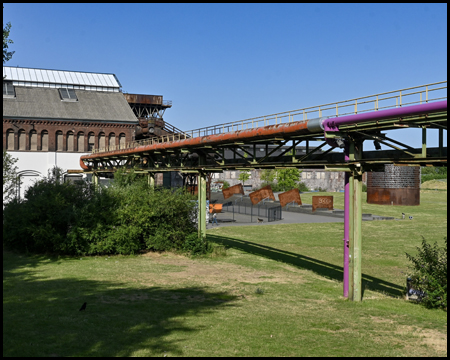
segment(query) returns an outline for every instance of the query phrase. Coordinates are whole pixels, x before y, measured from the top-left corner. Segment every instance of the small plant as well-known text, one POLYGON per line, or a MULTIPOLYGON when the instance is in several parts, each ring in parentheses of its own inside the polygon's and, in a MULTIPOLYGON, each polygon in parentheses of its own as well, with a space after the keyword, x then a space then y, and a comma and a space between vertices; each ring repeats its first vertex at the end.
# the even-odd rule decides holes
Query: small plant
POLYGON ((409 277, 409 283, 412 289, 423 295, 422 303, 429 308, 436 308, 447 309, 447 239, 445 236, 445 246, 441 248, 436 242, 432 245, 426 242, 425 238, 422 236, 422 247, 417 247, 418 251, 418 255, 414 257, 406 253, 407 258, 413 263, 409 277))
POLYGON ((367 192, 367 185, 363 183, 362 186, 362 192, 367 192))
POLYGON ((255 291, 255 293, 259 295, 263 295, 264 293, 264 289, 258 287, 255 291))
POLYGON ((229 181, 228 183, 225 179, 223 182, 223 186, 222 189, 226 189, 230 187, 229 181))

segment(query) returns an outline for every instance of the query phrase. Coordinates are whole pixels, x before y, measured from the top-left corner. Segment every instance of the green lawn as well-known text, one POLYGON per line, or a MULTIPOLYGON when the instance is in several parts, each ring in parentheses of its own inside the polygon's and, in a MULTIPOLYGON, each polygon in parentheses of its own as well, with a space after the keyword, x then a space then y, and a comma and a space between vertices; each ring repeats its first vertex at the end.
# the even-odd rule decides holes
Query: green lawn
MULTIPOLYGON (((421 206, 411 207, 364 205, 363 212, 400 218, 403 211, 414 220, 375 221, 363 222, 362 272, 364 293, 361 304, 342 299, 343 223, 307 224, 231 227, 221 227, 208 230, 208 240, 226 247, 226 256, 191 258, 169 253, 134 256, 92 257, 77 258, 44 256, 27 256, 3 251, 3 356, 447 356, 447 312, 430 310, 402 299, 408 262, 404 251, 415 254, 423 236, 429 241, 442 243, 447 231, 447 191, 421 191, 421 206), (85 312, 78 311, 84 301, 88 304, 85 312)), ((328 193, 334 196, 335 208, 343 208, 343 193, 328 193)), ((303 204, 311 203, 311 194, 302 194, 303 204)))

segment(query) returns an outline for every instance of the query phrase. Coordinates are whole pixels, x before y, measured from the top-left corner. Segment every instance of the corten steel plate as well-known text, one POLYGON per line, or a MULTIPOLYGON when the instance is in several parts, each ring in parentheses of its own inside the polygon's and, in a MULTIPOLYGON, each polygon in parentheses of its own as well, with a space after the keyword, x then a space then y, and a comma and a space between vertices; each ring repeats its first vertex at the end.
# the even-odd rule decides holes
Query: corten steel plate
POLYGON ((371 204, 390 205, 394 205, 413 206, 420 205, 420 188, 371 188, 367 187, 367 203, 371 204))
POLYGON ((242 184, 238 184, 225 189, 222 190, 222 192, 225 200, 226 199, 230 197, 235 194, 240 194, 244 195, 244 189, 242 184))
POLYGON ((278 196, 280 203, 281 207, 283 207, 292 202, 296 202, 298 205, 302 205, 302 200, 301 202, 300 194, 298 189, 292 189, 292 190, 279 194, 278 196))
POLYGON ((253 205, 257 204, 264 199, 269 198, 275 201, 275 198, 270 185, 268 185, 258 190, 249 194, 250 199, 253 205))
POLYGON ((312 196, 312 213, 313 211, 314 213, 317 208, 328 208, 329 210, 333 210, 333 196, 312 196))
POLYGON ((210 204, 209 207, 209 212, 211 213, 215 212, 216 213, 221 213, 222 211, 222 204, 210 204))

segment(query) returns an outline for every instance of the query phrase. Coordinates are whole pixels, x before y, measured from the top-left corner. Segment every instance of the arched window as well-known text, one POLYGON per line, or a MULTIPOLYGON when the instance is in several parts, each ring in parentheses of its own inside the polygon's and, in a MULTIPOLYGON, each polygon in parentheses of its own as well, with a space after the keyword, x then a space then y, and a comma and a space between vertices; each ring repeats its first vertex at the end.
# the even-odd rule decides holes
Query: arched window
POLYGON ((63 135, 62 131, 57 131, 56 134, 56 151, 63 151, 63 135))
POLYGON ((74 151, 74 135, 72 131, 68 131, 66 140, 67 142, 67 151, 74 151))
POLYGON ((113 134, 112 132, 109 136, 109 148, 110 150, 114 150, 116 146, 116 141, 114 132, 113 134))
POLYGON ((21 129, 18 134, 19 134, 19 150, 26 150, 26 135, 25 130, 21 129))
POLYGON ((12 129, 8 129, 7 132, 6 136, 7 136, 6 142, 7 144, 7 150, 14 150, 14 131, 12 129))
POLYGON ((99 134, 99 149, 105 149, 106 146, 105 141, 105 135, 103 132, 99 134))
POLYGON ((77 135, 77 143, 78 149, 77 147, 78 152, 85 152, 85 143, 84 138, 85 140, 84 132, 79 132, 77 135))
POLYGON ((125 148, 126 141, 126 137, 124 133, 121 133, 119 136, 119 144, 120 148, 125 148))
POLYGON ((92 151, 92 150, 95 146, 95 134, 92 132, 91 131, 88 135, 88 151, 92 151))
POLYGON ((33 151, 37 151, 37 134, 36 130, 31 130, 30 133, 30 150, 33 151))
POLYGON ((41 134, 41 137, 42 151, 48 151, 48 131, 44 130, 43 130, 41 134))

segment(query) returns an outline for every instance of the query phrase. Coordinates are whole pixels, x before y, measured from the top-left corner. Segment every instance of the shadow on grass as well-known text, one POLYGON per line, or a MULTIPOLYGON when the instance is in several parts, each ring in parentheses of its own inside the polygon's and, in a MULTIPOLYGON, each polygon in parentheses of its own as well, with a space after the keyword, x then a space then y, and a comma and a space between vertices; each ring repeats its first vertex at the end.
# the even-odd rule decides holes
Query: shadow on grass
MULTIPOLYGON (((306 256, 260 244, 242 240, 209 234, 207 236, 209 241, 226 246, 226 247, 238 249, 249 253, 265 257, 273 260, 282 262, 315 272, 319 275, 334 280, 343 281, 343 268, 329 263, 306 256)), ((368 289, 381 292, 394 297, 402 296, 404 288, 396 284, 385 281, 381 279, 364 274, 362 274, 362 294, 364 297, 364 289, 368 289)))
POLYGON ((186 319, 195 320, 195 317, 227 307, 236 297, 216 292, 210 292, 198 287, 168 289, 159 287, 133 288, 130 284, 117 282, 82 280, 74 278, 51 278, 40 276, 36 268, 44 259, 40 257, 29 257, 3 252, 3 356, 162 356, 166 352, 172 356, 182 356, 186 350, 183 339, 193 333, 204 329, 207 325, 186 325, 186 319), (80 312, 79 310, 83 302, 87 302, 87 310, 80 312))

